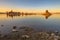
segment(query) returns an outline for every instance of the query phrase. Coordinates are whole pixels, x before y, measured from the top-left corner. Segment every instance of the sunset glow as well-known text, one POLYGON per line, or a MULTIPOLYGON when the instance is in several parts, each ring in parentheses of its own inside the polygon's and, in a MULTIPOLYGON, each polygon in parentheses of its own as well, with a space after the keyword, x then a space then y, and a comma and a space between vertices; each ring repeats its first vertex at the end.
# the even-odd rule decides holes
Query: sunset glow
POLYGON ((60 0, 0 0, 0 12, 4 12, 12 10, 14 11, 23 12, 34 13, 38 13, 45 12, 45 10, 49 10, 51 12, 60 12, 60 0))

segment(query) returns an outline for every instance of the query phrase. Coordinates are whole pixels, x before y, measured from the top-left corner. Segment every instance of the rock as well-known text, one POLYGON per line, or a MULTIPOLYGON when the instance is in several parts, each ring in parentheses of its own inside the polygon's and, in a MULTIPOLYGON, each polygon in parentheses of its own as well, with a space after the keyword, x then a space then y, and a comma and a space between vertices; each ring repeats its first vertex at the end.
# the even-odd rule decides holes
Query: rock
POLYGON ((30 38, 29 37, 28 35, 22 35, 22 37, 30 38))
POLYGON ((1 25, 2 28, 4 25, 1 25))
POLYGON ((13 26, 13 29, 16 29, 16 26, 13 26))

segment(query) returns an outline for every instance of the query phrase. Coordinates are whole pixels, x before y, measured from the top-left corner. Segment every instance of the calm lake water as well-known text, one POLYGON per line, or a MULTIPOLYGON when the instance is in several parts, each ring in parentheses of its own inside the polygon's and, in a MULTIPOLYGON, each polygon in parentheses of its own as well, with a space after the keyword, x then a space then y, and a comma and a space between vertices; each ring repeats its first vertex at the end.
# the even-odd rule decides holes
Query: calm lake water
POLYGON ((19 29, 19 27, 24 26, 32 27, 38 31, 59 31, 60 33, 60 14, 54 14, 49 16, 41 15, 27 15, 15 16, 11 17, 13 16, 8 16, 5 14, 0 14, 0 32, 3 34, 7 34, 8 33, 12 30, 13 26, 17 26, 17 29, 19 29), (1 25, 4 25, 3 28, 1 25))

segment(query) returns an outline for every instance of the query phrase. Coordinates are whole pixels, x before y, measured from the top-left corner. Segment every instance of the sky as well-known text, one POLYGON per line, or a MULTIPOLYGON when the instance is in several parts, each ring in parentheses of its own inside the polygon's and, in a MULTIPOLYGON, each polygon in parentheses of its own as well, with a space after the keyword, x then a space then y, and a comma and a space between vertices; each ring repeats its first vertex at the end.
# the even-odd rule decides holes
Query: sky
POLYGON ((37 13, 41 12, 45 12, 43 11, 48 10, 51 12, 60 12, 60 0, 0 0, 0 12, 4 12, 12 10, 22 12, 39 12, 37 13))

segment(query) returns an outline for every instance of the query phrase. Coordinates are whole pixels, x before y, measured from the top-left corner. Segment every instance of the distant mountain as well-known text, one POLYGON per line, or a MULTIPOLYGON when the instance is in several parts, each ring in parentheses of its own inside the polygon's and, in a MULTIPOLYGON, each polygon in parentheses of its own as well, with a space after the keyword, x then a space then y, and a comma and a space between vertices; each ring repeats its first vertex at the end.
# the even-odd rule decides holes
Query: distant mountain
POLYGON ((7 14, 4 12, 0 12, 0 14, 7 14))
POLYGON ((56 12, 55 14, 60 14, 60 12, 56 12))

